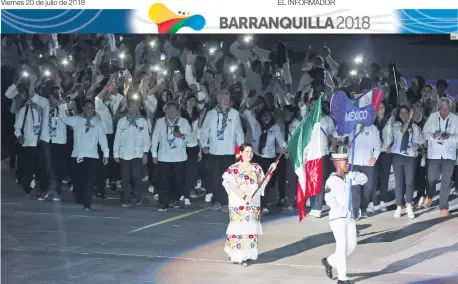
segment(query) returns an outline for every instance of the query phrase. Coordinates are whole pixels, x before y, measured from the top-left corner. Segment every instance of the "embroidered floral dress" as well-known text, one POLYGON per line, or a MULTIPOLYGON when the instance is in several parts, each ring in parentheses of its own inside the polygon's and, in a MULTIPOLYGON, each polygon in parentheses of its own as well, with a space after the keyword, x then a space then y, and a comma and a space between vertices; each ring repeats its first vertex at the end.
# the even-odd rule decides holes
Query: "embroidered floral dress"
POLYGON ((262 228, 260 222, 261 211, 260 202, 260 197, 264 195, 264 187, 261 188, 248 206, 244 200, 238 196, 230 189, 230 185, 236 186, 247 195, 250 196, 255 192, 259 184, 264 179, 264 174, 261 168, 258 164, 253 164, 252 168, 248 170, 241 170, 241 163, 236 163, 229 167, 223 175, 223 185, 228 194, 229 202, 229 215, 230 221, 226 233, 227 237, 224 250, 228 255, 231 261, 239 263, 248 260, 256 260, 258 255, 258 236, 262 234, 262 228))

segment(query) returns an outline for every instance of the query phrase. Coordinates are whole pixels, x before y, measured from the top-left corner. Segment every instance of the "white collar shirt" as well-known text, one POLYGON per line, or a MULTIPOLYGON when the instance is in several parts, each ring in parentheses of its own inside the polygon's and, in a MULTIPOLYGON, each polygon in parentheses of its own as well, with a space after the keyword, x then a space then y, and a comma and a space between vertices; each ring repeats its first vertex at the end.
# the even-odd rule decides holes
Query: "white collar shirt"
POLYGON ((252 140, 253 152, 257 155, 264 158, 272 158, 276 157, 276 147, 277 143, 280 148, 284 148, 286 146, 286 142, 284 141, 284 137, 280 129, 279 125, 275 124, 270 127, 267 131, 267 135, 265 147, 260 154, 259 148, 260 138, 262 133, 261 126, 259 122, 251 111, 247 110, 243 113, 243 117, 247 120, 250 125, 252 132, 252 140))
POLYGON ((424 139, 428 141, 428 145, 427 156, 428 159, 448 159, 455 160, 457 157, 456 150, 457 152, 458 134, 458 116, 452 113, 450 113, 446 119, 442 119, 438 111, 430 115, 427 120, 425 124, 423 129, 423 133, 424 139), (445 140, 441 140, 440 138, 434 138, 433 136, 436 131, 449 134, 449 138, 445 140))
POLYGON ((398 121, 394 122, 392 127, 393 129, 393 143, 391 151, 392 153, 410 157, 414 157, 418 154, 413 150, 413 146, 420 144, 421 140, 421 133, 417 125, 413 124, 407 131, 409 132, 409 139, 406 151, 401 151, 401 145, 403 137, 401 130, 403 126, 402 122, 398 121))
POLYGON ((138 117, 135 121, 129 121, 127 117, 123 117, 118 121, 113 147, 113 158, 119 158, 123 160, 130 160, 143 157, 143 155, 149 153, 151 144, 151 141, 149 133, 148 123, 146 119, 142 117, 138 117))
POLYGON ((355 143, 352 146, 349 152, 350 161, 354 150, 355 152, 353 164, 360 166, 369 166, 369 160, 373 157, 378 159, 380 152, 381 147, 379 130, 373 125, 364 128, 362 132, 360 132, 361 126, 360 124, 357 128, 358 131, 353 131, 350 136, 350 140, 351 142, 356 135, 355 143))
POLYGON ((103 123, 99 116, 95 116, 89 120, 82 116, 68 116, 64 110, 59 114, 62 121, 67 125, 73 128, 73 139, 74 143, 71 157, 79 159, 86 158, 92 158, 99 159, 98 144, 99 144, 103 153, 103 157, 108 158, 109 156, 109 151, 107 139, 103 125, 103 123))
POLYGON ((158 158, 158 162, 183 162, 187 160, 186 145, 186 141, 191 133, 191 128, 187 120, 181 117, 179 117, 173 122, 166 121, 166 116, 157 120, 152 137, 151 150, 153 158, 158 158), (173 135, 175 125, 184 136, 184 138, 178 138, 173 135))
POLYGON ((244 141, 244 136, 239 113, 236 109, 230 109, 228 113, 226 130, 222 131, 223 115, 224 114, 218 113, 214 108, 207 113, 200 131, 200 141, 203 148, 208 147, 209 149, 209 153, 213 155, 235 155, 235 145, 241 145, 244 141))
POLYGON ((321 118, 320 123, 320 132, 322 136, 320 140, 321 142, 321 150, 323 155, 329 155, 329 145, 328 136, 333 136, 333 135, 336 130, 333 119, 330 116, 326 115, 321 118))
POLYGON ((96 111, 100 116, 102 120, 106 134, 113 134, 115 130, 114 127, 114 122, 116 118, 116 114, 121 104, 124 99, 124 95, 118 94, 116 96, 112 96, 106 101, 105 101, 97 96, 95 99, 95 107, 96 111))
POLYGON ((42 122, 41 115, 41 110, 37 107, 28 106, 26 105, 19 110, 14 126, 14 133, 16 137, 24 136, 24 144, 22 144, 22 147, 35 147, 38 145, 38 141, 42 122))

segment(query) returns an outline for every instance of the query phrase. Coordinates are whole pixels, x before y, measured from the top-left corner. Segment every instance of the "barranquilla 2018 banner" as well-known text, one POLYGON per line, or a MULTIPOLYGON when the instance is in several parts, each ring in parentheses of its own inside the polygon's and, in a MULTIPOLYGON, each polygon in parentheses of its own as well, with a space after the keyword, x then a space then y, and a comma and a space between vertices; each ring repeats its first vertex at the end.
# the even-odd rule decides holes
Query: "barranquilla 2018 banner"
POLYGON ((449 0, 435 1, 391 0, 385 1, 339 0, 249 0, 222 1, 212 0, 176 1, 163 1, 159 2, 139 0, 124 1, 92 0, 1 0, 1 33, 141 33, 148 34, 203 33, 238 34, 254 33, 337 34, 374 34, 378 33, 393 34, 429 34, 448 33, 453 39, 458 32, 458 5, 456 1, 449 0))

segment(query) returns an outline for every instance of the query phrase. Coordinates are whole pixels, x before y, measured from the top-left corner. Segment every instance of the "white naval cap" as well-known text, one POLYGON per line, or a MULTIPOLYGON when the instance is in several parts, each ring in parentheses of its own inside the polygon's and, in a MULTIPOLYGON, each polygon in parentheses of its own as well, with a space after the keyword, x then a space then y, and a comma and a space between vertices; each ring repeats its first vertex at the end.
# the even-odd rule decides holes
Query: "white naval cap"
POLYGON ((333 153, 332 156, 332 160, 335 161, 343 161, 348 160, 348 154, 346 153, 333 153))

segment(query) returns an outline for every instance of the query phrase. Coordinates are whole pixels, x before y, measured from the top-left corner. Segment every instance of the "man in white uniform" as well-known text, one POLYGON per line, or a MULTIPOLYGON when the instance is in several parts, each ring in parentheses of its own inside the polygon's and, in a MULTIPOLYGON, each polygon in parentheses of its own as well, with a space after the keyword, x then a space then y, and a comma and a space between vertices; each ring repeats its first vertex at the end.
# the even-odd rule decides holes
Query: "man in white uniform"
POLYGON ((357 234, 355 221, 353 212, 349 202, 351 200, 350 191, 350 182, 354 185, 360 185, 365 184, 368 180, 367 176, 358 172, 349 172, 348 155, 337 153, 332 155, 332 159, 337 172, 332 173, 326 182, 325 189, 325 198, 326 204, 330 207, 329 216, 329 221, 336 243, 336 252, 327 258, 322 259, 322 263, 325 268, 326 275, 331 279, 333 279, 332 268, 336 268, 338 275, 338 279, 337 284, 350 284, 346 274, 347 270, 346 259, 354 250, 357 244, 357 234))

